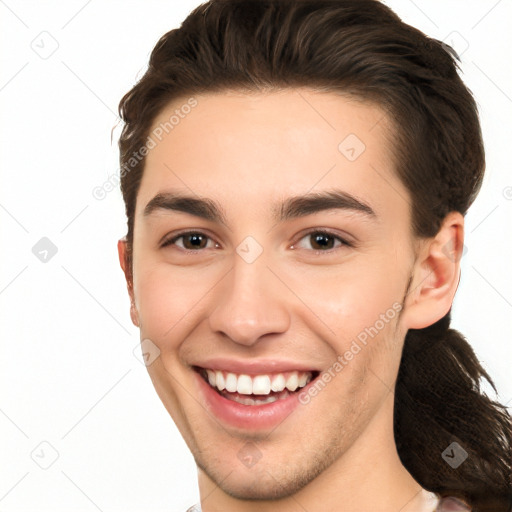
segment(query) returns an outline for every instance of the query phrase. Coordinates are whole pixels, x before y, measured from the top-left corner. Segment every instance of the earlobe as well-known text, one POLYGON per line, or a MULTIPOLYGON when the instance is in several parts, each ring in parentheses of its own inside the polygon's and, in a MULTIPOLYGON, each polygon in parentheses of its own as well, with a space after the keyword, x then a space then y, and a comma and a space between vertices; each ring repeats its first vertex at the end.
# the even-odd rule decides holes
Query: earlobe
POLYGON ((132 321, 132 322, 136 327, 140 327, 139 319, 138 317, 138 313, 134 302, 132 299, 130 309, 130 317, 132 321))
POLYGON ((138 327, 140 326, 137 309, 136 308, 134 296, 132 271, 129 264, 127 254, 127 241, 125 237, 118 241, 117 248, 118 246, 118 254, 120 265, 122 269, 125 276, 128 291, 130 299, 130 316, 133 324, 138 327))
POLYGON ((421 329, 429 326, 436 322, 449 312, 460 280, 460 260, 462 256, 464 235, 464 217, 458 212, 451 212, 445 218, 436 236, 422 242, 413 270, 412 283, 405 304, 404 320, 408 329, 421 329))

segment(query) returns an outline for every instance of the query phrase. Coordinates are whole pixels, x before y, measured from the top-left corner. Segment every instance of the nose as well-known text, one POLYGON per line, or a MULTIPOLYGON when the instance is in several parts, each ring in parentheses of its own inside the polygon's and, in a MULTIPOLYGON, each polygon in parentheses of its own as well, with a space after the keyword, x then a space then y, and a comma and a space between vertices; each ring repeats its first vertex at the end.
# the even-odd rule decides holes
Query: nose
POLYGON ((284 286, 269 269, 262 257, 252 263, 248 263, 236 255, 233 268, 216 288, 216 292, 213 301, 215 306, 209 318, 210 328, 215 332, 223 334, 236 343, 248 346, 252 346, 265 335, 282 333, 287 331, 290 325, 290 313, 286 303, 287 291, 284 286))

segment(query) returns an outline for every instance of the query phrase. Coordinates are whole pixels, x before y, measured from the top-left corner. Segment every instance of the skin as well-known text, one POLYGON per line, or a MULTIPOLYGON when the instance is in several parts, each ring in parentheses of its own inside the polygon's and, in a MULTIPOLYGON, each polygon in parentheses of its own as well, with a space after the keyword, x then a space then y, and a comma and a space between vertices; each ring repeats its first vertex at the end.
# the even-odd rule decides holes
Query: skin
MULTIPOLYGON (((126 240, 118 241, 119 256, 132 301, 131 317, 141 332, 141 340, 149 339, 160 349, 160 355, 147 369, 157 392, 184 437, 198 465, 202 511, 350 511, 413 512, 434 510, 434 496, 424 491, 400 463, 393 437, 393 394, 405 334, 409 328, 424 328, 448 313, 458 284, 460 254, 463 237, 463 216, 454 212, 447 216, 435 238, 418 240, 411 233, 410 195, 394 173, 390 139, 392 128, 378 107, 343 96, 304 88, 252 93, 226 92, 195 96, 199 104, 149 152, 137 200, 133 249, 133 274, 126 264, 126 240), (307 405, 298 406, 276 429, 250 432, 221 423, 203 405, 191 367, 214 356, 242 359, 264 358, 292 360, 326 370, 348 349, 354 339, 396 303, 404 306, 307 405), (376 218, 349 210, 332 209, 277 223, 271 215, 273 206, 292 196, 335 189, 349 193, 371 206, 376 218), (222 206, 227 223, 212 222, 186 213, 158 210, 144 217, 143 208, 157 193, 173 191, 210 198, 222 206), (164 248, 158 242, 183 230, 199 231, 208 236, 205 248, 195 250, 188 237, 164 248), (355 161, 349 161, 337 148, 346 135, 355 133, 367 148, 355 161), (235 250, 247 236, 253 237, 264 250, 254 262, 248 264, 235 250), (323 228, 353 243, 350 247, 328 237, 329 247, 318 249, 308 231, 323 228), (242 464, 236 454, 250 440, 262 456, 250 469, 242 464)), ((154 127, 166 120, 187 98, 174 101, 155 119, 154 127)))

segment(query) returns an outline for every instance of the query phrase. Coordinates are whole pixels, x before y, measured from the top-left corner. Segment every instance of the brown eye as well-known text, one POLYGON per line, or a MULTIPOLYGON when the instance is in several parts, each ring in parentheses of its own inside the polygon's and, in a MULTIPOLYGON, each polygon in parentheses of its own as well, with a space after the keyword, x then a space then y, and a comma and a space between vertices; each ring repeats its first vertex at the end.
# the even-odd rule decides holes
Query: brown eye
POLYGON ((185 250, 192 251, 199 251, 197 250, 208 248, 208 242, 211 242, 209 247, 216 246, 216 245, 208 236, 203 233, 199 232, 187 232, 178 235, 166 241, 162 245, 162 247, 165 247, 174 245, 185 250))
POLYGON ((191 250, 204 248, 207 244, 207 237, 199 233, 190 233, 192 234, 187 234, 181 237, 183 241, 184 248, 191 250))
POLYGON ((351 244, 340 237, 327 231, 322 231, 316 230, 308 233, 300 239, 298 243, 294 244, 294 248, 298 247, 321 252, 327 252, 346 246, 351 246, 351 244))
POLYGON ((311 243, 313 249, 317 250, 328 249, 333 249, 335 242, 335 238, 329 234, 323 233, 314 233, 309 235, 311 243))

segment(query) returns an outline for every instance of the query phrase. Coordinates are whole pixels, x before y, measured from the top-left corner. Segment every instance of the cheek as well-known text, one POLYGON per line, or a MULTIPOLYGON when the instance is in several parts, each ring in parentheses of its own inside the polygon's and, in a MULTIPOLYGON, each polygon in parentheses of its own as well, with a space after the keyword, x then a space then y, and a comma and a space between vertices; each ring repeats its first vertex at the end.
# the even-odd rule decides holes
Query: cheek
POLYGON ((401 305, 405 285, 395 266, 391 268, 388 261, 373 260, 367 264, 363 262, 357 265, 323 268, 310 269, 293 279, 291 287, 313 313, 315 318, 322 321, 340 343, 345 343, 376 324, 379 331, 385 331, 396 321, 401 305))
POLYGON ((351 266, 350 270, 340 268, 337 272, 332 268, 303 274, 294 286, 298 296, 302 297, 313 314, 307 312, 301 317, 307 329, 320 335, 324 342, 324 346, 329 346, 332 356, 330 373, 336 376, 334 388, 341 390, 351 390, 345 396, 350 403, 351 397, 362 403, 373 402, 381 399, 381 395, 387 388, 391 388, 396 378, 396 368, 400 358, 400 345, 396 331, 403 295, 403 279, 398 275, 397 268, 386 268, 385 264, 362 265, 351 266))
POLYGON ((204 273, 200 271, 195 272, 185 271, 165 265, 160 264, 150 267, 141 265, 139 271, 134 274, 135 295, 141 328, 141 335, 153 339, 158 345, 160 340, 165 340, 166 346, 173 345, 173 340, 182 339, 182 334, 194 320, 201 309, 201 302, 206 296, 211 286, 204 273))

